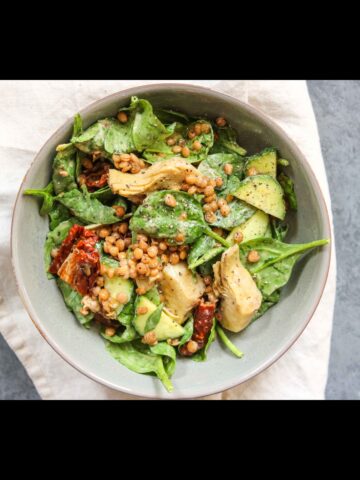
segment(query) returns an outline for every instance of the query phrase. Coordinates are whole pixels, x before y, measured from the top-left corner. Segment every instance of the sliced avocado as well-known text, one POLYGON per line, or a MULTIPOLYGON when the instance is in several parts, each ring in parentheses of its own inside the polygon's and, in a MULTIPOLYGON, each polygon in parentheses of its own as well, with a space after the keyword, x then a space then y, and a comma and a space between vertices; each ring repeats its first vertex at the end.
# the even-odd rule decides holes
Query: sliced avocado
POLYGON ((284 193, 282 187, 274 178, 269 175, 256 175, 245 178, 241 183, 237 190, 233 195, 251 205, 261 210, 266 213, 282 220, 285 218, 286 211, 285 210, 284 193))
POLYGON ((228 241, 232 244, 234 243, 233 239, 235 234, 240 231, 243 235, 242 243, 252 239, 264 237, 266 232, 269 225, 269 216, 265 213, 260 210, 258 210, 255 214, 246 221, 239 226, 233 229, 227 238, 228 241))
POLYGON ((273 176, 271 177, 276 178, 277 170, 277 153, 275 148, 266 148, 258 154, 248 157, 245 167, 246 176, 249 176, 249 168, 255 168, 257 174, 263 174, 273 176))
MULTIPOLYGON (((111 299, 117 300, 117 294, 122 293, 127 294, 128 300, 130 300, 134 289, 134 284, 131 280, 127 280, 120 277, 116 277, 110 278, 106 275, 104 277, 104 287, 109 291, 111 299)), ((116 311, 116 316, 120 313, 123 308, 125 304, 120 304, 116 311)))
POLYGON ((272 234, 270 222, 263 236, 265 238, 272 238, 272 234))
MULTIPOLYGON (((184 333, 184 328, 176 322, 168 315, 163 311, 161 314, 160 320, 154 330, 158 341, 164 340, 170 338, 176 338, 182 336, 184 333)), ((137 302, 137 309, 140 307, 147 307, 147 312, 143 314, 136 314, 134 319, 133 324, 135 328, 140 335, 144 335, 145 331, 145 326, 149 316, 156 309, 156 305, 144 296, 140 296, 137 302)))

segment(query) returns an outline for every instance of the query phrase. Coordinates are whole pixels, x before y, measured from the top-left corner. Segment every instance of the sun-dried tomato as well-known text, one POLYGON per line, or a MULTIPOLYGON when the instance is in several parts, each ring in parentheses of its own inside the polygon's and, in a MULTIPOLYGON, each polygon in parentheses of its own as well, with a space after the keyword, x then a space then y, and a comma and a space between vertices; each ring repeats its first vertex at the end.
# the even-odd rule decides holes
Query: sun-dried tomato
POLYGON ((82 295, 86 295, 93 286, 100 270, 100 263, 99 254, 95 247, 98 237, 95 232, 86 229, 82 226, 75 224, 70 230, 68 235, 63 242, 49 269, 50 273, 59 275, 62 279, 68 283, 82 295))
POLYGON ((89 191, 92 191, 102 187, 107 184, 108 174, 110 166, 109 163, 101 160, 96 162, 92 168, 84 170, 81 176, 84 180, 85 185, 88 187, 89 191))
MULTIPOLYGON (((213 325, 214 314, 215 310, 215 304, 202 302, 196 309, 194 315, 194 330, 190 341, 196 342, 199 350, 205 345, 211 329, 213 325)), ((180 347, 179 351, 181 355, 186 356, 191 356, 196 352, 190 352, 187 347, 188 342, 180 347)))

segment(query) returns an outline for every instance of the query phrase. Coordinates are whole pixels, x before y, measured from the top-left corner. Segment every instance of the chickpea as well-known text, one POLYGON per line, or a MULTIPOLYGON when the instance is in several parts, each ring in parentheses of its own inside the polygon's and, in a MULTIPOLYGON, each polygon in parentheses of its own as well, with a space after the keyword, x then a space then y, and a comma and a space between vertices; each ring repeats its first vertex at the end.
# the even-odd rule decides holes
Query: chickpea
POLYGON ((167 244, 164 242, 160 242, 159 244, 159 248, 161 251, 165 251, 167 248, 167 244))
POLYGON ((216 186, 218 187, 221 187, 223 185, 223 181, 221 177, 217 177, 215 181, 216 182, 216 186))
POLYGON ((176 253, 171 253, 169 259, 171 264, 174 265, 178 264, 180 260, 179 255, 176 253))
POLYGON ((103 290, 102 288, 99 294, 99 299, 102 303, 103 302, 109 299, 110 295, 107 289, 103 288, 103 290))
POLYGON ((243 233, 241 231, 237 231, 234 235, 233 239, 235 243, 241 243, 243 240, 243 233))
POLYGON ((51 257, 55 258, 57 255, 59 251, 59 248, 53 248, 51 251, 51 257))
POLYGON ((115 211, 115 212, 118 217, 122 217, 125 213, 125 211, 124 207, 120 206, 115 206, 113 207, 115 211))
POLYGON ((85 316, 89 314, 89 310, 85 307, 82 307, 79 311, 81 315, 84 315, 85 316))
POLYGON ((180 153, 182 149, 182 147, 178 145, 176 145, 172 148, 172 152, 175 153, 180 153))
POLYGON ((136 290, 137 295, 144 295, 146 293, 146 289, 143 287, 138 287, 136 290))
POLYGON ((192 149, 196 151, 200 151, 202 147, 202 146, 201 142, 198 141, 194 141, 196 142, 193 142, 192 147, 192 149))
POLYGON ((126 223, 121 223, 118 228, 119 233, 124 235, 125 234, 127 233, 128 229, 128 224, 126 223))
POLYGON ((152 277, 156 277, 158 275, 159 271, 157 268, 153 268, 155 269, 151 269, 150 272, 150 276, 152 277))
POLYGON ((190 340, 187 344, 187 350, 191 353, 195 353, 198 349, 198 343, 196 341, 190 340))
POLYGON ((134 257, 136 260, 140 260, 143 256, 143 252, 144 253, 142 249, 140 248, 135 248, 134 251, 134 257))
POLYGON ((136 174, 140 172, 141 170, 140 166, 138 165, 136 165, 131 168, 131 172, 132 174, 136 174))
POLYGON ((226 197, 226 200, 229 204, 234 198, 234 196, 230 194, 229 193, 226 197))
POLYGON ((248 253, 247 258, 247 260, 251 263, 255 263, 259 261, 260 259, 260 255, 257 250, 252 250, 248 253))
POLYGON ((203 277, 203 280, 206 286, 209 286, 212 282, 212 277, 209 275, 207 275, 203 277))
POLYGON ((220 117, 216 118, 215 122, 218 127, 225 127, 227 122, 226 121, 223 117, 220 117))
POLYGON ((99 294, 101 290, 102 289, 98 286, 94 287, 93 286, 92 292, 93 296, 97 297, 99 294))
POLYGON ((127 265, 125 266, 121 266, 117 268, 116 269, 116 275, 124 277, 124 276, 128 275, 129 271, 129 269, 127 265))
POLYGON ((186 220, 187 218, 187 214, 186 212, 182 212, 179 217, 180 220, 186 220))
POLYGON ((124 238, 125 248, 126 248, 130 246, 132 239, 131 241, 131 237, 126 237, 128 238, 124 238))
POLYGON ((137 314, 140 315, 146 314, 148 311, 148 307, 144 306, 139 306, 137 309, 137 314))
POLYGON ((188 158, 190 155, 190 150, 187 146, 183 146, 181 152, 182 156, 186 158, 188 158))
POLYGON ((199 177, 196 177, 196 180, 195 185, 200 188, 202 188, 203 182, 203 178, 201 176, 197 176, 199 177))
POLYGON ((180 252, 179 256, 180 260, 185 260, 187 257, 187 252, 184 250, 180 252))
POLYGON ((115 237, 114 237, 111 235, 107 237, 106 236, 105 241, 111 244, 114 244, 116 240, 115 237))
POLYGON ((111 246, 111 244, 110 244, 106 242, 105 241, 103 248, 104 248, 104 252, 107 253, 109 253, 111 246))
POLYGON ((120 156, 120 160, 124 162, 129 162, 131 157, 130 154, 124 153, 123 152, 120 156))
POLYGON ((184 234, 180 232, 180 233, 177 234, 175 238, 175 241, 179 243, 180 243, 184 242, 185 238, 185 235, 184 234))
POLYGON ((209 133, 211 128, 209 124, 208 123, 204 123, 201 125, 201 129, 202 133, 208 134, 209 133))
POLYGON ((176 252, 178 249, 178 247, 176 246, 170 246, 169 249, 170 252, 176 252))
POLYGON ((205 220, 209 223, 214 223, 212 222, 216 221, 216 217, 214 213, 209 211, 205 215, 205 220))
POLYGON ((140 159, 139 160, 139 164, 140 168, 144 168, 145 167, 145 163, 144 160, 140 159))
POLYGON ((181 186, 181 190, 185 191, 189 191, 187 190, 191 187, 186 183, 183 183, 181 186))
POLYGON ((136 269, 132 268, 129 271, 129 277, 133 279, 135 279, 137 277, 137 273, 136 269))
POLYGON ((195 124, 194 129, 194 131, 197 136, 201 134, 202 128, 201 124, 197 124, 199 123, 195 124))
POLYGON ((207 204, 206 202, 203 206, 203 211, 207 212, 211 210, 212 210, 211 205, 211 203, 207 204))
POLYGON ((189 185, 193 185, 195 184, 197 179, 195 175, 194 174, 190 174, 185 177, 185 182, 189 185))
POLYGON ((164 201, 167 206, 174 208, 177 204, 175 197, 171 194, 166 194, 165 197, 164 201))
POLYGON ((116 333, 116 329, 113 327, 107 327, 105 330, 105 335, 111 337, 115 335, 116 333))
POLYGON ((140 262, 136 265, 136 272, 140 274, 141 275, 145 275, 147 271, 147 267, 144 263, 140 262))
POLYGON ((128 121, 128 117, 126 113, 124 112, 119 112, 117 116, 118 120, 122 123, 126 123, 128 121))
POLYGON ((112 246, 114 247, 111 247, 109 252, 111 256, 116 257, 118 256, 119 250, 116 246, 112 246))
POLYGON ((233 171, 233 165, 229 163, 226 163, 224 166, 224 171, 226 175, 231 175, 233 171))
POLYGON ((150 262, 151 261, 149 256, 146 254, 144 254, 141 260, 143 264, 144 263, 146 265, 148 265, 150 262))
POLYGON ((124 294, 126 293, 120 292, 117 296, 116 298, 119 303, 122 304, 126 304, 128 301, 129 300, 128 295, 124 294))
POLYGON ((114 277, 115 273, 115 269, 113 268, 108 268, 107 273, 108 278, 110 278, 110 279, 114 277))
POLYGON ((139 160, 139 159, 134 153, 130 153, 130 158, 132 162, 138 162, 139 160))
POLYGON ((176 141, 174 137, 169 137, 166 141, 167 145, 171 146, 175 145, 176 141))
POLYGON ((81 161, 81 165, 86 169, 91 169, 93 166, 93 164, 91 160, 87 158, 85 158, 81 161))
POLYGON ((119 306, 119 302, 116 299, 110 298, 108 302, 110 307, 112 310, 116 310, 119 306))
POLYGON ((65 177, 69 176, 69 174, 66 170, 62 169, 61 168, 58 172, 61 177, 65 177))
POLYGON ((220 198, 217 202, 219 208, 223 207, 223 206, 227 205, 227 203, 226 199, 221 198, 221 200, 220 198))
POLYGON ((150 345, 155 345, 158 343, 156 335, 154 331, 153 330, 144 334, 144 335, 141 341, 142 341, 142 343, 150 345))
POLYGON ((186 146, 186 140, 184 138, 180 138, 177 143, 182 147, 186 146))
POLYGON ((100 266, 100 273, 101 275, 105 275, 107 273, 107 269, 106 265, 102 264, 100 266))
POLYGON ((224 206, 220 208, 220 212, 223 217, 227 217, 229 215, 230 211, 230 207, 228 205, 224 205, 224 206))
POLYGON ((118 247, 119 252, 123 252, 125 248, 125 244, 124 240, 120 239, 118 239, 115 244, 116 244, 117 249, 118 247))
POLYGON ((105 238, 109 236, 111 232, 110 231, 108 228, 103 228, 101 229, 100 230, 99 235, 101 238, 105 238))
POLYGON ((216 185, 216 180, 214 179, 209 179, 209 182, 208 182, 210 186, 215 187, 216 185))
POLYGON ((138 234, 137 236, 137 240, 140 242, 142 240, 146 242, 148 241, 148 237, 146 235, 142 234, 138 234))
POLYGON ((204 197, 204 202, 207 203, 213 203, 211 202, 216 201, 216 196, 215 194, 213 195, 204 197))
POLYGON ((250 167, 247 171, 247 175, 250 176, 254 176, 258 174, 258 172, 255 167, 250 167))
POLYGON ((169 262, 169 258, 168 255, 164 254, 162 254, 161 257, 161 261, 166 264, 169 262))
POLYGON ((204 194, 205 196, 209 196, 214 194, 214 187, 210 185, 208 185, 204 190, 204 194))
POLYGON ((195 138, 196 134, 193 130, 189 130, 188 134, 188 138, 191 139, 195 138))
POLYGON ((212 212, 216 212, 218 209, 218 205, 216 201, 215 200, 213 201, 208 205, 210 205, 210 209, 212 212))
POLYGON ((98 276, 100 277, 97 277, 96 282, 96 284, 100 287, 102 287, 104 284, 104 278, 102 276, 98 276))
POLYGON ((159 267, 158 266, 158 262, 157 258, 154 258, 150 259, 149 257, 149 260, 148 265, 150 269, 155 268, 159 267))
POLYGON ((192 186, 188 189, 188 194, 191 195, 195 194, 197 191, 197 187, 194 185, 192 186))
POLYGON ((148 249, 147 253, 149 257, 153 258, 157 256, 158 252, 158 248, 154 246, 153 246, 149 248, 148 249))

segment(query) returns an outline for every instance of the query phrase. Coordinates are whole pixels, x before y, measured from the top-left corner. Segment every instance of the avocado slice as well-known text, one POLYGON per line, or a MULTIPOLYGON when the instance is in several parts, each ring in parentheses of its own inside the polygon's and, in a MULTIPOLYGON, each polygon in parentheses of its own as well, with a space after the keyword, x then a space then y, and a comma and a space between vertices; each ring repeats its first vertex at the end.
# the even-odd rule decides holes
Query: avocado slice
POLYGON ((226 239, 232 244, 234 244, 233 238, 236 233, 240 231, 243 235, 242 243, 253 239, 258 238, 264 237, 266 232, 269 225, 269 216, 265 213, 260 210, 258 210, 255 214, 246 221, 239 226, 234 228, 226 239))
POLYGON ((245 167, 246 176, 249 176, 249 168, 255 168, 258 174, 263 174, 273 176, 271 177, 276 178, 277 170, 277 153, 275 148, 266 148, 258 154, 248 157, 245 167))
POLYGON ((245 178, 241 183, 237 190, 233 195, 238 198, 266 213, 282 220, 283 220, 286 214, 283 189, 276 179, 269 175, 256 175, 245 178))
MULTIPOLYGON (((106 274, 104 277, 104 286, 108 291, 112 299, 117 300, 117 296, 119 293, 123 293, 127 295, 129 301, 131 299, 134 287, 134 283, 130 280, 127 280, 117 276, 110 279, 106 274)), ((116 316, 120 313, 125 305, 126 304, 120 304, 116 311, 116 316)))
MULTIPOLYGON (((164 340, 170 338, 176 338, 182 336, 184 333, 184 328, 176 322, 168 315, 163 311, 161 314, 160 320, 154 330, 158 341, 164 340)), ((137 314, 133 320, 133 324, 136 330, 142 337, 145 333, 145 329, 146 323, 149 317, 153 311, 157 308, 156 305, 144 296, 139 296, 137 303, 137 309, 140 307, 147 307, 147 312, 141 315, 137 314)))

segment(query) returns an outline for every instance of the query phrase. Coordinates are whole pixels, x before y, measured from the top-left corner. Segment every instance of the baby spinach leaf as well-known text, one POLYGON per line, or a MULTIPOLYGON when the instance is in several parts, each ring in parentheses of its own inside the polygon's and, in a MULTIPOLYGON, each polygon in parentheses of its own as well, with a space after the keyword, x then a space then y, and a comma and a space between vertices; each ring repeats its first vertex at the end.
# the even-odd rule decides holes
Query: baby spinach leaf
POLYGON ((66 192, 77 188, 77 184, 75 178, 76 150, 73 145, 70 144, 67 148, 57 152, 53 162, 53 170, 52 179, 55 193, 58 194, 62 192, 66 192))
MULTIPOLYGON (((210 124, 202 119, 189 125, 182 134, 185 141, 185 145, 190 149, 190 155, 185 159, 191 163, 197 163, 205 159, 214 141, 213 131, 210 124), (188 132, 193 128, 195 123, 199 123, 201 124, 205 123, 209 125, 210 129, 208 133, 202 133, 193 139, 188 139, 188 132), (193 149, 193 143, 198 140, 201 143, 202 147, 199 151, 193 149)), ((172 152, 173 146, 169 146, 166 142, 169 137, 169 133, 165 133, 160 136, 153 144, 144 151, 143 155, 149 163, 153 163, 157 161, 175 157, 182 157, 181 152, 177 153, 172 152)))
POLYGON ((83 125, 81 116, 78 112, 74 117, 73 126, 73 130, 72 139, 77 137, 80 136, 83 130, 83 125))
POLYGON ((53 275, 48 272, 52 260, 51 253, 52 249, 56 247, 60 246, 67 236, 71 227, 76 223, 81 224, 76 218, 71 218, 62 222, 53 230, 48 233, 46 239, 44 246, 44 258, 45 270, 49 279, 53 278, 53 275))
POLYGON ((154 143, 155 141, 161 134, 166 132, 166 129, 161 122, 153 112, 153 108, 149 101, 135 97, 132 97, 131 105, 136 111, 132 131, 132 137, 136 150, 142 151, 154 143))
POLYGON ((121 332, 116 334, 117 335, 109 336, 104 333, 105 332, 101 332, 101 336, 110 342, 114 343, 115 344, 120 344, 124 343, 129 342, 139 337, 136 331, 131 325, 127 325, 125 329, 121 332))
POLYGON ((64 206, 58 203, 54 203, 53 207, 49 212, 49 226, 50 230, 53 230, 62 222, 69 219, 71 216, 71 214, 68 209, 64 206))
POLYGON ((27 195, 34 196, 42 198, 42 205, 40 209, 40 215, 44 216, 50 212, 53 207, 53 204, 54 198, 52 194, 54 190, 53 182, 51 182, 43 189, 28 189, 24 191, 24 195, 27 195))
POLYGON ((216 321, 214 317, 212 328, 211 328, 209 336, 205 345, 202 349, 197 352, 191 357, 193 361, 201 362, 206 361, 207 357, 207 353, 210 346, 214 341, 216 337, 216 321))
POLYGON ((227 336, 224 331, 220 326, 219 323, 216 327, 216 331, 219 337, 227 348, 238 358, 242 358, 244 354, 233 344, 227 336))
POLYGON ((285 239, 289 227, 288 224, 284 223, 279 220, 275 218, 271 218, 271 225, 272 237, 277 240, 282 241, 285 239))
POLYGON ((158 306, 161 304, 159 291, 158 290, 156 286, 155 286, 146 292, 144 296, 157 306, 158 306))
POLYGON ((280 290, 275 290, 271 295, 267 296, 266 297, 263 293, 263 299, 260 307, 258 311, 252 320, 251 323, 259 318, 270 308, 275 305, 279 301, 280 297, 280 290))
POLYGON ((185 239, 182 243, 191 244, 204 233, 214 238, 224 245, 229 246, 226 240, 214 233, 206 223, 204 218, 201 204, 195 199, 185 192, 164 190, 151 193, 137 209, 130 221, 130 226, 131 230, 137 233, 143 233, 155 238, 166 238, 175 242, 175 237, 180 233, 184 235, 185 239), (170 193, 175 197, 177 203, 175 207, 170 207, 165 204, 165 196, 170 193), (187 215, 186 220, 180 216, 184 211, 187 215))
POLYGON ((83 306, 81 302, 82 297, 77 291, 72 289, 70 285, 59 278, 57 278, 56 282, 63 296, 65 303, 69 310, 73 312, 78 321, 84 326, 88 328, 91 321, 95 315, 91 312, 85 316, 80 313, 80 310, 83 306))
POLYGON ((184 326, 184 333, 180 340, 178 347, 180 347, 185 344, 185 343, 191 339, 193 332, 193 326, 194 320, 192 316, 191 316, 184 326))
POLYGON ((273 292, 286 284, 290 278, 293 267, 302 254, 318 246, 326 245, 329 241, 327 240, 319 240, 303 244, 287 244, 271 238, 258 238, 239 245, 241 259, 245 267, 254 275, 258 287, 265 296, 270 296, 273 292), (255 250, 259 252, 260 256, 260 260, 254 264, 247 261, 247 256, 250 250, 255 250))
POLYGON ((195 241, 190 250, 188 257, 188 267, 192 270, 212 259, 224 251, 224 247, 218 245, 216 241, 212 238, 206 235, 203 235, 195 241))
POLYGON ((112 356, 123 365, 129 369, 137 373, 155 373, 169 392, 173 390, 173 386, 165 369, 162 357, 163 356, 152 353, 150 349, 146 350, 137 345, 135 341, 121 344, 108 343, 107 349, 112 356))
POLYGON ((130 326, 134 317, 135 313, 135 303, 136 295, 133 289, 132 294, 132 295, 129 301, 123 308, 119 314, 117 318, 120 323, 125 326, 130 326))
POLYGON ((154 112, 158 119, 164 124, 172 124, 176 122, 184 123, 189 123, 190 119, 186 114, 166 109, 155 109, 154 112))
POLYGON ((227 127, 219 128, 217 126, 216 131, 219 137, 215 141, 210 153, 235 153, 241 156, 246 156, 246 150, 239 145, 236 140, 237 135, 235 130, 231 127, 227 127))
POLYGON ((294 188, 294 184, 293 180, 282 172, 278 175, 278 180, 284 191, 285 197, 289 205, 290 209, 294 210, 295 212, 297 209, 297 200, 294 188))
MULTIPOLYGON (((203 175, 213 179, 220 177, 223 181, 223 185, 220 187, 215 188, 220 191, 226 188, 230 178, 234 183, 234 177, 239 178, 239 180, 242 180, 244 173, 244 160, 236 154, 224 153, 215 153, 217 154, 208 155, 206 159, 202 161, 198 168, 198 169, 203 175), (233 167, 233 171, 232 176, 229 177, 225 172, 224 169, 225 164, 231 164, 233 167)), ((235 191, 238 183, 235 184, 230 184, 230 189, 235 191)))
MULTIPOLYGON (((219 227, 227 230, 231 230, 236 226, 240 225, 251 217, 256 212, 256 208, 255 208, 244 202, 235 198, 230 202, 228 204, 230 208, 230 212, 228 216, 224 217, 218 209, 216 213, 216 220, 210 225, 213 227, 219 227)), ((223 195, 218 195, 219 198, 223 198, 223 195)))
POLYGON ((175 348, 170 345, 166 342, 160 342, 155 345, 150 346, 150 351, 155 354, 159 355, 163 357, 163 362, 165 370, 168 376, 171 377, 175 371, 176 363, 176 352, 175 348))
POLYGON ((89 193, 90 198, 92 199, 96 199, 103 203, 106 203, 116 199, 116 195, 112 192, 109 186, 105 186, 93 192, 89 193))
POLYGON ((159 323, 163 308, 164 305, 161 302, 157 307, 150 315, 147 320, 145 325, 144 332, 147 333, 150 331, 155 329, 158 323, 159 323))
POLYGON ((87 224, 111 224, 119 221, 119 217, 117 217, 114 210, 110 207, 103 205, 100 201, 95 198, 91 198, 85 187, 81 192, 75 189, 57 196, 56 200, 69 209, 72 214, 87 224))

